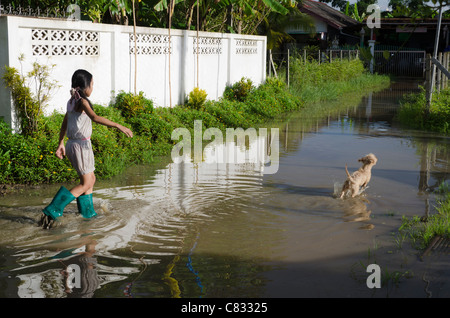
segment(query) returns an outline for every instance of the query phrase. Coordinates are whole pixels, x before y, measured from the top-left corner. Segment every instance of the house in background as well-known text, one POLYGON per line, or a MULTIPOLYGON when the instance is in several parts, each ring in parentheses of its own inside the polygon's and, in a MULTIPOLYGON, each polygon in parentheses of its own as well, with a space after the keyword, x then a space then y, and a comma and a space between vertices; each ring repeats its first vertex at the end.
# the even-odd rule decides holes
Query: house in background
POLYGON ((310 31, 304 30, 300 25, 299 27, 291 26, 285 30, 289 35, 295 39, 295 45, 300 48, 309 45, 313 45, 318 46, 322 50, 328 49, 332 46, 336 47, 353 46, 360 43, 359 31, 361 30, 362 24, 356 20, 335 9, 324 3, 311 0, 303 0, 299 6, 299 10, 305 14, 309 15, 313 19, 315 26, 315 33, 312 35, 310 31))
MULTIPOLYGON (((385 49, 387 45, 404 50, 412 50, 412 49, 425 51, 428 53, 433 53, 435 38, 437 27, 437 18, 423 19, 412 21, 411 18, 403 17, 405 18, 382 18, 380 22, 381 24, 381 28, 375 30, 376 49, 385 49)), ((441 28, 438 51, 443 52, 449 45, 450 19, 444 18, 441 22, 441 28)))

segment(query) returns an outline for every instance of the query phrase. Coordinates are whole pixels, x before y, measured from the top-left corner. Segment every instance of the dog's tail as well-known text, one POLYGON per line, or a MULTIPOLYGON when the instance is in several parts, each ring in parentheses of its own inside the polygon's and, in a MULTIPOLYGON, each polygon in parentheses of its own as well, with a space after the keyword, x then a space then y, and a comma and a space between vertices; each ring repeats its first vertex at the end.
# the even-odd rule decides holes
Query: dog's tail
POLYGON ((348 177, 349 181, 353 183, 355 182, 353 178, 348 171, 347 164, 345 166, 345 170, 348 177))

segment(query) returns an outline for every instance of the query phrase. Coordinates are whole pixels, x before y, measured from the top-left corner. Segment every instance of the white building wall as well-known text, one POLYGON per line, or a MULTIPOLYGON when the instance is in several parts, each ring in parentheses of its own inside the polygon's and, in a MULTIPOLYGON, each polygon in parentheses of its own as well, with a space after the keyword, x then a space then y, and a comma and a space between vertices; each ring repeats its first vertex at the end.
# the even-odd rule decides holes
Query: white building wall
MULTIPOLYGON (((20 54, 24 54, 23 71, 27 72, 35 60, 41 64, 56 64, 51 77, 58 82, 58 89, 52 97, 46 110, 46 114, 56 111, 63 112, 68 99, 72 75, 75 70, 82 68, 92 73, 94 77, 94 90, 90 101, 107 106, 120 91, 135 92, 135 62, 133 26, 97 24, 91 22, 9 16, 0 16, 0 77, 6 65, 22 69, 18 58, 20 54)), ((185 98, 194 87, 198 86, 206 91, 209 99, 215 100, 222 96, 225 87, 238 81, 243 77, 249 78, 257 85, 265 82, 266 66, 266 37, 206 32, 199 32, 199 40, 197 45, 197 32, 184 30, 171 30, 170 51, 168 29, 136 27, 137 64, 136 91, 143 91, 146 97, 152 99, 156 106, 173 106, 184 103, 185 98)), ((9 90, 2 84, 0 88, 0 116, 9 122, 13 122, 12 104, 9 90)))

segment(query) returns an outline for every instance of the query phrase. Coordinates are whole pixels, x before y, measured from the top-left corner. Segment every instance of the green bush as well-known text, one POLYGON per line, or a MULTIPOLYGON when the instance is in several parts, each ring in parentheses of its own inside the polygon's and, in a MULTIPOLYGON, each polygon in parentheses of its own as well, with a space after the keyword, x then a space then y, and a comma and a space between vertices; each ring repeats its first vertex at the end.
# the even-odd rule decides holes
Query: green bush
POLYGON ((197 87, 196 87, 189 93, 188 106, 194 109, 201 109, 204 104, 206 100, 207 95, 206 91, 201 89, 197 87))
POLYGON ((72 180, 77 177, 75 172, 70 164, 67 160, 61 160, 56 157, 54 153, 57 147, 58 141, 58 133, 56 132, 50 137, 45 134, 36 134, 33 136, 27 136, 19 134, 13 134, 6 123, 0 120, 0 132, 2 136, 0 140, 0 184, 13 184, 20 183, 31 184, 60 182, 68 180, 72 180))
POLYGON ((170 109, 170 114, 181 124, 173 128, 178 128, 185 127, 191 130, 194 128, 194 120, 202 120, 203 125, 207 127, 216 127, 220 129, 223 128, 223 124, 219 119, 207 112, 204 108, 201 110, 178 107, 170 109))
POLYGON ((132 126, 137 134, 149 137, 151 141, 155 142, 156 141, 169 142, 171 134, 173 128, 171 124, 163 120, 161 117, 156 114, 142 114, 142 115, 135 117, 129 119, 128 121, 132 126))
POLYGON ((153 109, 153 102, 145 97, 142 91, 136 95, 132 93, 127 93, 122 91, 116 96, 116 100, 113 106, 118 109, 122 112, 122 116, 126 118, 131 118, 139 114, 146 113, 152 113, 153 109))
POLYGON ((223 95, 225 99, 232 100, 236 100, 241 102, 244 101, 247 96, 253 91, 254 87, 252 81, 243 77, 240 81, 235 83, 231 86, 227 86, 225 90, 223 95))

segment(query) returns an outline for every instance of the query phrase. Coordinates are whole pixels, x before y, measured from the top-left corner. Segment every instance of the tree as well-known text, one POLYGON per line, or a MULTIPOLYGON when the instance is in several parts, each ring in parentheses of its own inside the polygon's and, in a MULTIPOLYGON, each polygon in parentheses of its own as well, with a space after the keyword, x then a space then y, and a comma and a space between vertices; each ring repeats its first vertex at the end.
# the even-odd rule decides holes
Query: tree
POLYGON ((389 5, 393 11, 390 16, 397 17, 409 17, 413 19, 433 18, 437 17, 440 5, 444 8, 450 5, 450 1, 448 0, 439 1, 439 0, 426 1, 422 0, 390 0, 389 5))
POLYGON ((290 26, 301 26, 301 29, 308 30, 313 33, 315 29, 315 25, 313 19, 309 16, 303 13, 296 7, 289 9, 289 14, 285 15, 282 15, 274 13, 269 14, 267 18, 264 19, 264 22, 260 28, 259 34, 263 34, 267 36, 267 48, 272 50, 280 47, 283 42, 290 42, 295 40, 290 35, 285 32, 286 28, 290 26))
MULTIPOLYGON (((287 7, 296 4, 291 0, 202 0, 198 0, 198 26, 200 30, 207 31, 226 31, 236 33, 254 34, 258 27, 271 12, 283 15, 286 15, 289 11, 287 7)), ((197 0, 185 1, 188 3, 187 18, 187 22, 188 28, 194 24, 197 26, 197 21, 192 17, 196 14, 197 0)))

